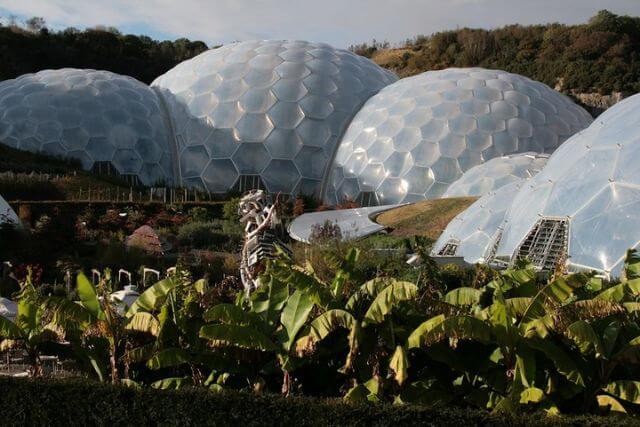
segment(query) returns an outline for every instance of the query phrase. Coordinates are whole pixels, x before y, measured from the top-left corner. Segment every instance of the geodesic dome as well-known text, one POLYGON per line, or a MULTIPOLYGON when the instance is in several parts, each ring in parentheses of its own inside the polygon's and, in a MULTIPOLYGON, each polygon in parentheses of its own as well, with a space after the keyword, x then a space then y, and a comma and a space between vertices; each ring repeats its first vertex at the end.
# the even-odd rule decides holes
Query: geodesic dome
POLYGON ((512 200, 524 183, 525 179, 518 179, 496 190, 491 190, 454 218, 448 225, 434 245, 431 252, 432 256, 462 256, 466 262, 471 264, 488 262, 492 257, 501 233, 501 225, 512 200))
POLYGON ((168 123, 158 98, 148 86, 132 78, 104 71, 69 69, 43 71, 0 82, 0 143, 23 150, 79 159, 86 170, 97 169, 102 171, 113 168, 118 174, 135 178, 145 185, 152 185, 159 181, 173 182, 173 171, 168 123))
POLYGON ((15 225, 20 225, 20 221, 18 216, 15 212, 5 200, 1 195, 0 198, 0 224, 7 223, 11 223, 15 225))
POLYGON ((547 154, 525 153, 494 158, 484 163, 473 167, 464 173, 460 178, 450 185, 442 197, 455 197, 482 196, 492 191, 494 191, 510 183, 519 181, 522 179, 528 179, 537 174, 544 166, 549 157, 547 154))
POLYGON ((522 76, 501 71, 476 68, 432 71, 401 80, 385 88, 367 102, 354 118, 342 139, 329 175, 324 202, 334 204, 344 199, 359 200, 364 204, 389 204, 437 198, 467 170, 494 157, 526 152, 550 153, 566 139, 589 124, 592 119, 588 113, 569 99, 545 85, 522 76))
POLYGON ((203 53, 192 59, 183 62, 154 81, 151 86, 162 94, 170 111, 178 145, 182 183, 214 193, 224 193, 232 189, 242 191, 263 186, 270 192, 319 194, 320 186, 339 139, 351 119, 366 100, 397 78, 371 61, 345 50, 335 49, 325 44, 300 41, 249 41, 227 45, 203 53))
POLYGON ((590 127, 565 142, 551 157, 541 172, 524 185, 515 197, 506 217, 505 228, 496 255, 498 259, 508 262, 520 258, 528 258, 539 268, 547 270, 565 258, 571 270, 592 269, 615 275, 620 273, 626 250, 637 246, 640 239, 640 135, 637 128, 640 121, 640 95, 636 95, 617 104, 598 117, 590 127))

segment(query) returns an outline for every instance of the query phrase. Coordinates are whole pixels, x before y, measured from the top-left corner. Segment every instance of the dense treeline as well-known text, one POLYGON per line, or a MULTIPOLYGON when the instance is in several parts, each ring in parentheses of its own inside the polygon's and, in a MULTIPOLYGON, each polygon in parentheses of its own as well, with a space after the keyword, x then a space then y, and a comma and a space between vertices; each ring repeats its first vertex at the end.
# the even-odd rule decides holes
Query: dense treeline
POLYGON ((424 71, 452 67, 478 66, 505 70, 525 75, 554 87, 559 83, 564 91, 575 93, 597 92, 605 95, 613 92, 634 93, 640 91, 640 17, 619 16, 603 9, 583 25, 569 25, 553 24, 529 26, 512 25, 492 30, 472 29, 467 28, 436 33, 430 36, 419 36, 407 41, 401 49, 385 49, 385 43, 375 42, 351 47, 355 52, 368 56, 383 66, 394 69, 400 76, 414 75, 424 71))
POLYGON ((55 31, 48 29, 41 18, 32 18, 26 22, 25 26, 19 26, 14 23, 0 26, 0 80, 14 78, 26 73, 36 72, 45 69, 54 69, 66 67, 102 69, 131 76, 148 83, 180 62, 196 55, 207 49, 207 45, 201 41, 193 41, 183 38, 172 41, 156 41, 149 37, 140 35, 122 34, 113 28, 98 27, 81 31, 74 28, 68 28, 62 31, 55 31))

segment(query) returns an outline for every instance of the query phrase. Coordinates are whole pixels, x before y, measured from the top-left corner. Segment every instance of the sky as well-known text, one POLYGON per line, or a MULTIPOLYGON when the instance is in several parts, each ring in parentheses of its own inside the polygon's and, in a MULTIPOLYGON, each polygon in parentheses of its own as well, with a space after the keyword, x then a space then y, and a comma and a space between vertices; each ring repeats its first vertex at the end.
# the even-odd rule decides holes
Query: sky
POLYGON ((330 43, 338 48, 373 40, 387 40, 394 45, 416 35, 463 27, 490 28, 517 23, 524 25, 553 22, 572 24, 585 22, 599 10, 606 9, 618 14, 640 15, 640 0, 312 0, 0 0, 0 15, 5 23, 11 15, 22 21, 33 16, 44 17, 48 27, 58 30, 70 26, 82 29, 99 25, 116 27, 123 33, 144 34, 160 40, 184 37, 214 45, 248 39, 298 39, 330 43))

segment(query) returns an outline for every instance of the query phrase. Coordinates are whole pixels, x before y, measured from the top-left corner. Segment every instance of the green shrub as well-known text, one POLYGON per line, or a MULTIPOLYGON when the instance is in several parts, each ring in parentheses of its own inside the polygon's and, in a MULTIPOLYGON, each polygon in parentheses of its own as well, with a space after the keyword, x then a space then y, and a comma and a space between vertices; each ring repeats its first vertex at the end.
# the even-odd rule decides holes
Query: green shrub
POLYGON ((185 224, 180 227, 178 231, 177 238, 179 245, 198 249, 205 249, 221 251, 230 251, 236 249, 239 243, 240 236, 233 234, 226 234, 222 228, 222 225, 218 222, 200 222, 196 221, 185 224))
POLYGON ((597 426, 626 426, 637 425, 637 419, 630 418, 584 416, 570 417, 547 417, 542 414, 522 415, 516 418, 507 416, 492 416, 486 411, 463 409, 456 407, 435 409, 413 406, 371 405, 354 405, 331 399, 287 398, 271 395, 258 395, 236 392, 215 393, 206 390, 190 389, 176 391, 147 389, 137 389, 95 383, 87 380, 31 380, 0 377, 0 394, 2 398, 0 417, 8 425, 63 425, 67 426, 106 425, 232 425, 255 426, 289 425, 304 426, 348 425, 371 426, 404 425, 469 426, 515 426, 526 425, 549 426, 553 425, 566 426, 582 425, 597 426))

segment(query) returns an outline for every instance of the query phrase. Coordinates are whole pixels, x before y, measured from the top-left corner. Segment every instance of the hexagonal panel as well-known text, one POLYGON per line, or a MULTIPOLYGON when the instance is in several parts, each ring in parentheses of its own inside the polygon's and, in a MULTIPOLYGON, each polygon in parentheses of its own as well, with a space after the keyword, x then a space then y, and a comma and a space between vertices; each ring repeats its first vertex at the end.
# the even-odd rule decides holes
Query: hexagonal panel
POLYGON ((264 144, 267 149, 273 158, 286 159, 297 155, 297 154, 303 146, 303 142, 295 131, 291 129, 280 129, 278 128, 273 130, 266 140, 264 144))
POLYGON ((260 174, 270 160, 270 156, 265 147, 262 143, 243 143, 245 144, 240 144, 233 156, 232 159, 236 167, 240 174, 260 174))
POLYGON ((131 149, 117 149, 114 154, 112 161, 113 164, 118 170, 121 174, 137 174, 140 170, 143 162, 141 157, 135 150, 131 149))
POLYGON ((229 189, 233 187, 237 180, 239 175, 232 161, 227 159, 212 159, 202 174, 202 178, 208 190, 213 193, 226 193, 229 189))
POLYGON ((265 140, 274 127, 269 117, 265 114, 252 114, 248 113, 243 115, 236 125, 234 135, 237 139, 243 142, 261 142, 265 140))
POLYGON ((275 193, 280 192, 292 194, 300 178, 300 174, 292 161, 288 160, 273 159, 269 164, 262 174, 263 179, 268 191, 275 193))
POLYGON ((246 113, 265 113, 278 101, 268 88, 251 88, 239 99, 240 106, 246 113))
POLYGON ((198 146, 190 146, 185 148, 180 155, 181 176, 185 178, 191 177, 200 176, 209 161, 209 154, 203 144, 198 146))
POLYGON ((295 163, 299 170, 302 171, 302 176, 306 178, 316 179, 318 180, 322 178, 324 173, 324 165, 326 162, 324 152, 321 148, 309 147, 303 147, 295 157, 295 163))
POLYGON ((274 126, 279 129, 294 129, 301 123, 304 118, 304 113, 298 103, 292 102, 279 102, 271 108, 267 114, 274 126))

